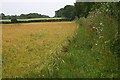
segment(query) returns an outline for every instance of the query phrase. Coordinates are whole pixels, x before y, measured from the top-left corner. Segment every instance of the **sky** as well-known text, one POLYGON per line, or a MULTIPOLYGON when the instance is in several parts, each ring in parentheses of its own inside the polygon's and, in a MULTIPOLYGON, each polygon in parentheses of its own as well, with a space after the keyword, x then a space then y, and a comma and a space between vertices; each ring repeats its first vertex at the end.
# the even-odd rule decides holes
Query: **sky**
POLYGON ((6 15, 17 15, 31 13, 37 13, 47 15, 51 17, 53 17, 55 15, 55 11, 60 9, 61 8, 62 8, 67 5, 75 5, 73 4, 77 1, 75 0, 0 0, 0 13, 4 13, 6 15))

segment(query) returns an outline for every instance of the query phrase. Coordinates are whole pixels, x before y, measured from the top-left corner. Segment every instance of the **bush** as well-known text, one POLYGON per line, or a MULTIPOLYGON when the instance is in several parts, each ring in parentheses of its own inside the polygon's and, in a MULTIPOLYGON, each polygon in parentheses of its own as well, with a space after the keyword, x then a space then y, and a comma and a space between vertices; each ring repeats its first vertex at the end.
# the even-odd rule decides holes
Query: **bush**
POLYGON ((14 16, 12 17, 11 18, 11 22, 13 23, 17 23, 17 20, 15 16, 14 16))

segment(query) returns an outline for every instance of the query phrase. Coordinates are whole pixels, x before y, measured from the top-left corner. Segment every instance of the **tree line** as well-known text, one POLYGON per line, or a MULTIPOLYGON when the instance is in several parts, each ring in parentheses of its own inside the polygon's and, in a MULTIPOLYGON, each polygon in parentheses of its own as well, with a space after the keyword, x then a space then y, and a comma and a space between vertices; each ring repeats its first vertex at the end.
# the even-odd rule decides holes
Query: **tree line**
POLYGON ((59 9, 60 10, 55 11, 55 17, 62 17, 66 18, 75 19, 75 17, 79 17, 77 18, 84 17, 88 17, 86 16, 90 13, 88 12, 92 10, 91 9, 95 3, 94 2, 88 3, 90 2, 78 2, 74 3, 74 5, 67 5, 63 8, 59 9))
POLYGON ((79 17, 85 17, 86 18, 90 12, 101 8, 104 9, 102 11, 111 16, 115 16, 113 17, 118 18, 118 14, 120 14, 118 10, 120 9, 119 4, 119 2, 113 2, 115 3, 109 2, 78 2, 74 3, 74 5, 67 5, 63 8, 59 9, 60 10, 55 11, 55 17, 61 17, 75 19, 75 17, 81 18, 79 17))
MULTIPOLYGON (((83 17, 87 17, 87 16, 90 12, 101 8, 101 7, 105 7, 103 8, 107 10, 108 11, 105 11, 108 15, 113 16, 116 18, 118 18, 119 11, 118 10, 120 9, 119 4, 118 2, 111 3, 109 2, 78 2, 74 3, 74 5, 67 5, 63 8, 59 9, 60 10, 55 11, 55 16, 53 17, 62 17, 70 19, 75 19, 75 17, 79 17, 77 18, 83 17)), ((49 16, 45 15, 43 15, 36 13, 23 14, 19 15, 6 15, 3 13, 1 13, 0 16, 1 19, 11 19, 12 17, 16 17, 18 19, 23 19, 38 18, 49 18, 49 16)))
POLYGON ((37 18, 49 18, 49 16, 36 13, 23 14, 19 15, 6 15, 3 13, 1 13, 0 16, 1 19, 9 19, 13 18, 20 19, 24 19, 37 18))
MULTIPOLYGON (((120 14, 119 8, 120 10, 119 2, 112 2, 114 3, 110 2, 77 2, 75 3, 73 4, 75 5, 67 5, 63 8, 59 9, 60 10, 55 11, 55 16, 53 17, 62 17, 67 19, 74 20, 76 18, 84 17, 86 18, 89 14, 91 12, 98 9, 102 9, 100 10, 102 11, 106 14, 110 16, 112 16, 119 21, 119 17, 118 17, 120 14)), ((19 15, 12 15, 14 16, 10 15, 6 15, 3 13, 1 13, 0 16, 1 19, 13 19, 14 21, 15 17, 17 19, 23 19, 38 18, 49 18, 49 16, 45 15, 43 15, 36 13, 23 14, 19 15)))

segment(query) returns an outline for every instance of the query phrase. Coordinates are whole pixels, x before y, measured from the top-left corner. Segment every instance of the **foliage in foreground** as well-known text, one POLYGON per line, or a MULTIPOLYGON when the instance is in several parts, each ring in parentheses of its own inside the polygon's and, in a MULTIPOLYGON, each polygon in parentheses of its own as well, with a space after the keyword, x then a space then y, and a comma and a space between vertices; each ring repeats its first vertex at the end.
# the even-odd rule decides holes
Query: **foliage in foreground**
POLYGON ((82 78, 114 78, 119 77, 119 60, 118 55, 112 52, 110 46, 111 48, 112 42, 117 34, 117 21, 105 14, 98 11, 94 11, 96 12, 92 12, 87 18, 81 18, 78 22, 79 26, 80 26, 76 32, 76 36, 72 42, 68 47, 67 45, 68 49, 67 52, 63 52, 64 56, 58 58, 60 58, 60 59, 55 61, 58 63, 55 68, 53 76, 56 77, 82 78))

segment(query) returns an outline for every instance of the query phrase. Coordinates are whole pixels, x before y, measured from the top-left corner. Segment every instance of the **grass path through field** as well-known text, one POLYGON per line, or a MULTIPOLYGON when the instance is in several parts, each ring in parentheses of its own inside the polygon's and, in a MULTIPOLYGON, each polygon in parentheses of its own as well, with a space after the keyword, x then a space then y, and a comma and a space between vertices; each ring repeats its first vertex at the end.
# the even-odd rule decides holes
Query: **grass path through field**
MULTIPOLYGON (((22 77, 27 74, 29 77, 29 72, 33 72, 38 71, 39 73, 43 73, 39 70, 43 70, 42 69, 46 63, 45 63, 49 57, 50 56, 52 56, 53 51, 57 48, 60 43, 61 45, 61 41, 62 42, 76 30, 76 24, 73 22, 55 22, 51 23, 37 23, 19 24, 11 24, 3 25, 3 45, 2 43, 3 51, 3 67, 2 72, 3 77, 22 77)), ((39 77, 44 76, 41 74, 39 74, 39 77)))

